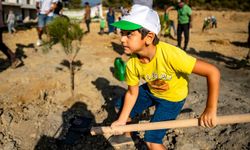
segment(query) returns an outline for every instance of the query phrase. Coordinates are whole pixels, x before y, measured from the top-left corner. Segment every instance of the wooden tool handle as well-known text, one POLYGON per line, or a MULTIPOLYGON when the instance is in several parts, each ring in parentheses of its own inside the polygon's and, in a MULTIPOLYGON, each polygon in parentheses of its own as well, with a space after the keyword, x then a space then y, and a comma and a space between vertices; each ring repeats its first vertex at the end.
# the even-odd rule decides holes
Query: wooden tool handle
MULTIPOLYGON (((187 119, 185 120, 180 120, 166 121, 150 123, 133 124, 120 126, 112 127, 108 126, 104 127, 95 127, 91 128, 91 131, 90 131, 92 135, 103 134, 113 134, 118 131, 119 132, 127 132, 138 131, 155 130, 160 129, 179 128, 190 127, 199 126, 199 122, 198 119, 187 119)), ((241 114, 239 115, 218 116, 217 119, 217 124, 219 125, 228 124, 241 123, 250 122, 250 114, 241 114)))

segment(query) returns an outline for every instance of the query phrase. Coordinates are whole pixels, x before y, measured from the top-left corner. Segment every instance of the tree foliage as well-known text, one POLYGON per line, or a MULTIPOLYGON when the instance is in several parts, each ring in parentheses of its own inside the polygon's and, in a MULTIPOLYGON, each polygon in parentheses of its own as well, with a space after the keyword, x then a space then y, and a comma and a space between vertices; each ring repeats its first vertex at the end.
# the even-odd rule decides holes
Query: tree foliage
POLYGON ((79 9, 83 7, 82 5, 82 1, 80 0, 69 0, 69 8, 74 9, 79 9))
POLYGON ((72 53, 72 50, 74 50, 74 48, 72 44, 75 41, 80 41, 83 35, 83 32, 78 23, 74 23, 70 22, 67 18, 61 17, 57 17, 48 25, 47 30, 50 40, 51 45, 52 45, 56 43, 61 43, 64 48, 65 52, 67 55, 72 53))
POLYGON ((109 6, 113 7, 117 7, 117 8, 121 6, 127 7, 132 5, 132 0, 102 0, 102 4, 107 7, 111 7, 109 6))

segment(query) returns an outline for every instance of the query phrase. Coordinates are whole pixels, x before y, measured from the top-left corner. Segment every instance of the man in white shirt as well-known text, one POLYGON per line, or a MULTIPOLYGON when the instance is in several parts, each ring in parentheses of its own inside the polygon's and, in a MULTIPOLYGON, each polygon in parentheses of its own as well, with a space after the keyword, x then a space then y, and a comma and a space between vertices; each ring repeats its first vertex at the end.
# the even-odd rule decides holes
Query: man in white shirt
POLYGON ((36 0, 36 6, 38 14, 38 38, 39 38, 37 42, 37 46, 40 46, 42 43, 42 39, 43 29, 51 20, 52 22, 53 16, 53 12, 56 7, 56 5, 58 1, 59 0, 36 0))

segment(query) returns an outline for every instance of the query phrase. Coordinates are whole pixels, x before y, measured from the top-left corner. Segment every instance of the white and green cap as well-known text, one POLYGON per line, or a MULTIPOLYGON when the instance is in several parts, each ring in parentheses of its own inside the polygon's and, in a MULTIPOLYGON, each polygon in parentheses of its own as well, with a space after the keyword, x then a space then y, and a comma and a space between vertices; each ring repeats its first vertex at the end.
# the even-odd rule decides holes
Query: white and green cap
POLYGON ((159 17, 156 11, 148 7, 143 5, 136 4, 134 5, 133 5, 131 10, 129 14, 121 18, 121 20, 114 23, 112 25, 122 30, 135 30, 139 29, 143 27, 148 30, 155 33, 157 35, 160 31, 161 27, 159 17))

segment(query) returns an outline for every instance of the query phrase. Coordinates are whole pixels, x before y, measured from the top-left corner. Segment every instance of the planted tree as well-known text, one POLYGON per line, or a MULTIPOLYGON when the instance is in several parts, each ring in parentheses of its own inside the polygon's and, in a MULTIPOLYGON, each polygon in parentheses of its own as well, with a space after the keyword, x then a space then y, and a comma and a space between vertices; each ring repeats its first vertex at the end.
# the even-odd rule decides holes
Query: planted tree
POLYGON ((79 62, 75 61, 77 55, 80 49, 80 43, 83 36, 83 32, 78 23, 74 22, 69 22, 71 21, 67 18, 61 17, 57 17, 48 25, 47 30, 48 39, 49 39, 47 43, 50 47, 56 43, 60 43, 62 46, 65 53, 67 57, 67 62, 64 61, 62 64, 67 66, 69 69, 71 81, 71 91, 73 97, 74 95, 74 76, 77 64, 79 64, 79 62))
POLYGON ((69 8, 72 9, 81 9, 82 7, 82 1, 80 0, 70 0, 69 3, 69 8))

